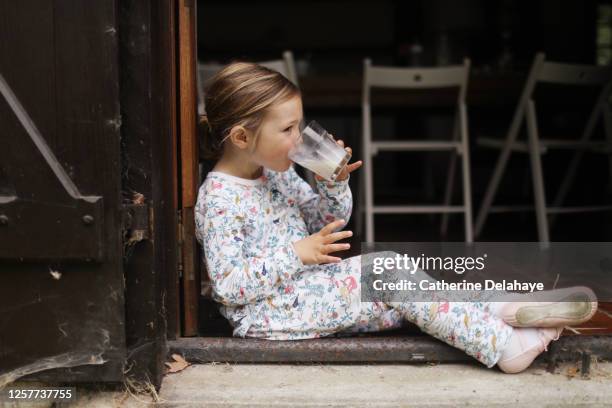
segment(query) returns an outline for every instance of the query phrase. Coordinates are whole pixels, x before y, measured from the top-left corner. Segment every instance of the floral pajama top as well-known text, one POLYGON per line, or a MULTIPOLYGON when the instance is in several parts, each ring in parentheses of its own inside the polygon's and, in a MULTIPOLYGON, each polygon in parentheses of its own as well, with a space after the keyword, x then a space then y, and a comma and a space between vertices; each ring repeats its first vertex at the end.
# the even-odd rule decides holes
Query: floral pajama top
POLYGON ((335 219, 349 219, 352 209, 352 195, 347 180, 335 182, 317 182, 318 194, 296 172, 292 166, 287 172, 275 172, 264 168, 263 176, 253 180, 240 178, 216 171, 209 172, 199 191, 195 214, 197 239, 203 244, 205 259, 212 284, 213 299, 222 304, 221 313, 233 324, 235 336, 245 337, 251 326, 266 327, 266 338, 280 340, 318 337, 336 332, 355 323, 355 316, 359 309, 359 293, 356 289, 358 282, 347 272, 341 272, 347 267, 338 264, 304 265, 291 244, 316 232, 335 219), (305 299, 306 291, 318 298, 320 302, 304 322, 304 309, 312 299, 305 299), (330 288, 334 289, 334 294, 327 294, 330 288))

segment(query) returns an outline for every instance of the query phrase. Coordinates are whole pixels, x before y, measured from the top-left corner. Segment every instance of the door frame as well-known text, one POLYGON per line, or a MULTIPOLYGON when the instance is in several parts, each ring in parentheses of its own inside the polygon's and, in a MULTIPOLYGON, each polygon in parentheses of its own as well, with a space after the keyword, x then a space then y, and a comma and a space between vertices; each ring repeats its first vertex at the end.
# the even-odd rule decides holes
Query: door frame
POLYGON ((179 235, 180 257, 179 272, 182 284, 182 307, 183 311, 182 336, 198 336, 198 302, 200 293, 199 249, 195 237, 195 221, 194 210, 197 198, 199 183, 199 146, 196 129, 197 115, 197 30, 196 22, 197 10, 197 0, 177 0, 178 12, 178 95, 179 107, 178 112, 179 126, 179 162, 180 174, 179 235))
POLYGON ((165 364, 167 352, 166 338, 172 339, 179 335, 180 325, 177 225, 178 221, 177 137, 176 63, 176 0, 158 0, 147 2, 136 0, 121 0, 120 5, 120 45, 122 136, 122 190, 124 201, 124 262, 126 290, 126 374, 138 380, 150 381, 158 388, 166 371, 165 364))

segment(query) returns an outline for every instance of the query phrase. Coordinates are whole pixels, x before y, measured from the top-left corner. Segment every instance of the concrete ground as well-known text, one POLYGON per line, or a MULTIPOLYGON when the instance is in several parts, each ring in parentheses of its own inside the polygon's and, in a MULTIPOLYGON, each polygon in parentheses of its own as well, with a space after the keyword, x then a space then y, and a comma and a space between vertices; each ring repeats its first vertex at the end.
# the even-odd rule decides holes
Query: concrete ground
MULTIPOLYGON (((581 377, 576 365, 566 364, 558 366, 554 373, 547 372, 543 366, 535 366, 520 374, 509 375, 477 365, 253 365, 207 364, 190 366, 180 372, 167 375, 154 403, 149 395, 130 392, 77 390, 78 400, 64 406, 89 408, 158 406, 165 407, 199 406, 212 407, 415 407, 443 406, 530 407, 555 406, 612 407, 612 363, 599 363, 593 362, 589 379, 581 377)), ((6 405, 8 407, 28 405, 6 405)), ((29 405, 39 407, 44 405, 29 405)))

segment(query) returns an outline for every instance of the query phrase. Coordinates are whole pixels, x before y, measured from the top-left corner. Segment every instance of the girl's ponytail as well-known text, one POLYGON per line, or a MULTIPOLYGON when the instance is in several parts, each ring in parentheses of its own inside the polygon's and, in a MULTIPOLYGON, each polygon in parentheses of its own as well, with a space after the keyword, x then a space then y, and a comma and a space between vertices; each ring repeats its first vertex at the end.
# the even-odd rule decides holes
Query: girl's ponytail
POLYGON ((220 158, 222 151, 222 146, 218 145, 217 137, 215 138, 210 124, 206 115, 202 115, 198 117, 197 130, 198 136, 200 143, 200 157, 209 160, 216 160, 220 158))

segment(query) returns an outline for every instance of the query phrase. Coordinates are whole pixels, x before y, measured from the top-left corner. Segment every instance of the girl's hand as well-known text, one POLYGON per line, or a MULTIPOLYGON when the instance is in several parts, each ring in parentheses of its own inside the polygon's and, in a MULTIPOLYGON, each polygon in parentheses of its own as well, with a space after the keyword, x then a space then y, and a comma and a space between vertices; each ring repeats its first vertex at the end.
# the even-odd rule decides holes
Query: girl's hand
POLYGON ((350 244, 346 243, 333 244, 337 241, 352 236, 352 231, 346 231, 332 232, 336 229, 344 225, 344 220, 336 220, 326 225, 318 232, 308 237, 293 243, 295 250, 304 265, 341 262, 341 258, 327 255, 330 253, 343 250, 350 249, 350 244))
MULTIPOLYGON (((362 166, 363 163, 360 159, 359 161, 346 165, 339 174, 336 179, 336 181, 342 181, 348 178, 348 175, 355 170, 362 166)), ((322 181, 326 179, 315 174, 315 179, 318 181, 322 181)), ((342 147, 344 147, 344 142, 341 140, 337 140, 336 143, 342 147)), ((346 147, 345 150, 352 154, 352 150, 350 147, 346 147)))

